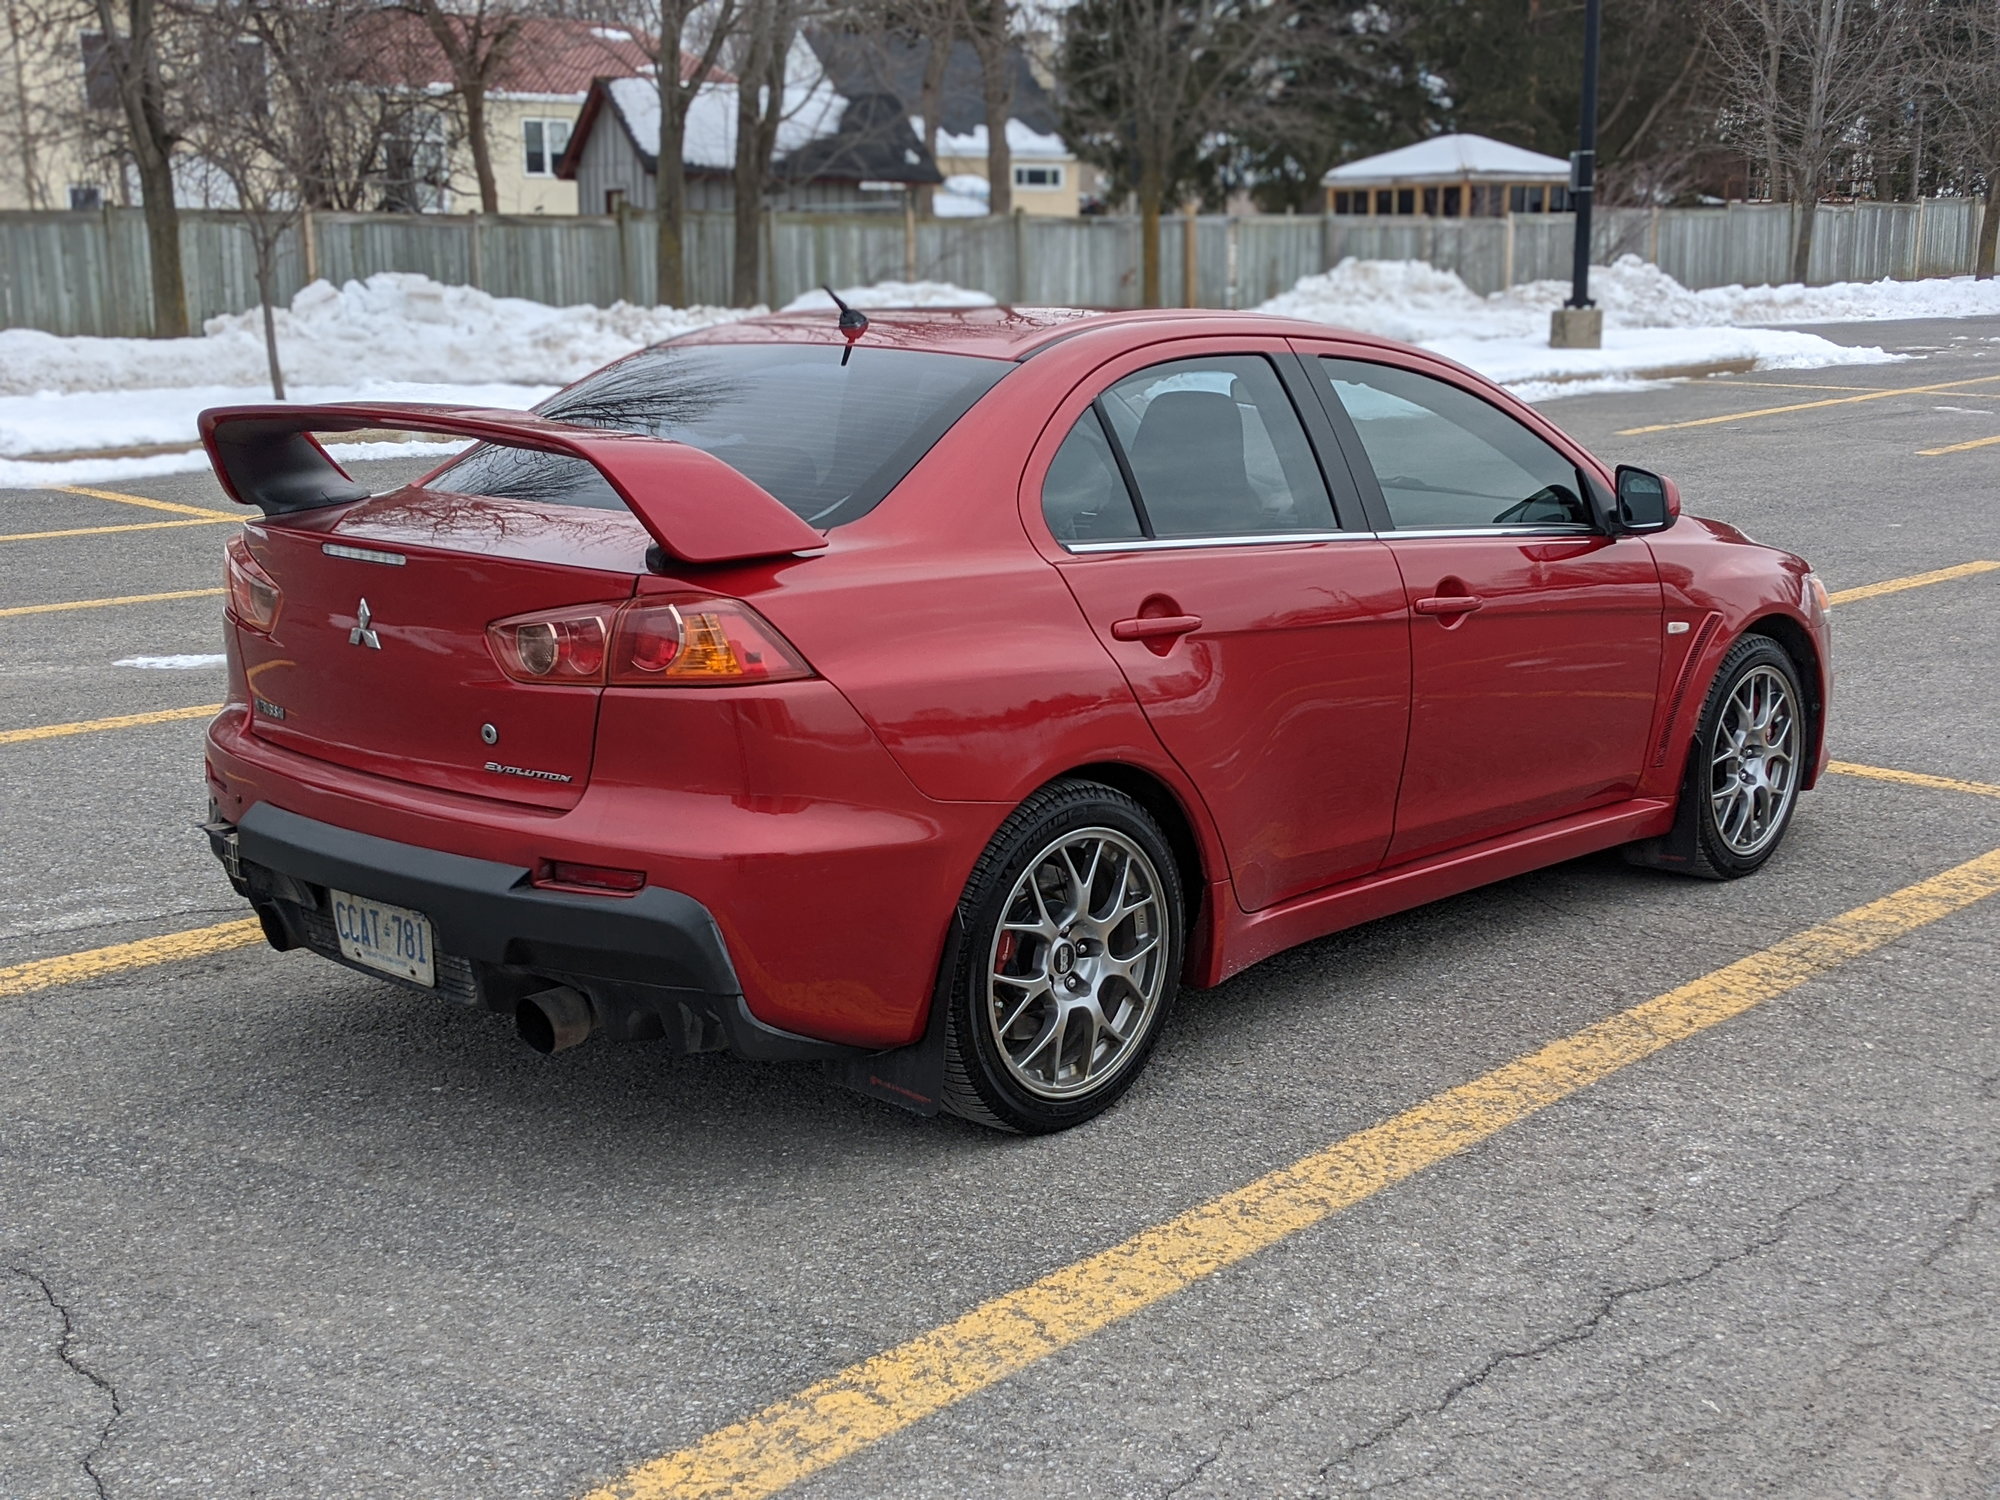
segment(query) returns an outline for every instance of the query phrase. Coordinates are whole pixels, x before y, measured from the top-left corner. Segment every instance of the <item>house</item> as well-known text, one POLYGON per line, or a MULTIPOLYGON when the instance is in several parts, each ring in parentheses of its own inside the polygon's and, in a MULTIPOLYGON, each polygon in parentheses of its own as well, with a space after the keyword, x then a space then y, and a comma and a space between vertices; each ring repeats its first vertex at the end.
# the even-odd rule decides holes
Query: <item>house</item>
MULTIPOLYGON (((653 63, 650 40, 618 27, 553 16, 527 16, 485 96, 486 132, 496 184, 499 213, 575 215, 580 209, 575 185, 556 172, 595 79, 609 77, 643 80, 649 90, 653 63)), ((397 34, 392 83, 437 97, 440 107, 413 139, 395 143, 394 149, 421 159, 413 170, 392 171, 389 176, 434 183, 422 200, 401 206, 439 211, 479 211, 480 199, 471 154, 446 95, 451 86, 451 69, 433 34, 420 18, 406 13, 383 12, 397 34)))
POLYGON ((1460 217, 1563 211, 1568 208, 1568 162, 1476 134, 1446 134, 1330 169, 1323 177, 1327 211, 1336 214, 1460 217))
MULTIPOLYGON (((809 65, 790 70, 801 81, 787 84, 770 175, 770 207, 788 210, 848 211, 901 210, 910 187, 942 181, 936 164, 924 150, 897 99, 881 92, 845 93, 809 65)), ((622 206, 651 211, 656 205, 656 178, 661 125, 659 93, 652 78, 597 79, 586 98, 557 173, 573 184, 582 212, 615 212, 622 206)), ((682 144, 690 210, 724 211, 733 207, 737 95, 734 79, 705 82, 691 102, 682 144)))
POLYGON ((112 112, 120 107, 115 85, 101 67, 92 69, 93 47, 101 53, 102 37, 53 23, 26 6, 5 5, 0 27, 0 118, 7 120, 10 148, 0 172, 0 210, 37 209, 95 210, 123 196, 116 165, 105 157, 86 122, 85 110, 112 112))
MULTIPOLYGON (((1029 214, 1077 216, 1083 196, 1096 190, 1095 170, 1082 166, 1060 135, 1054 101, 1024 52, 1017 47, 1009 52, 1013 100, 1006 138, 1012 152, 1013 204, 1029 214)), ((979 58, 968 42, 957 41, 946 58, 941 82, 936 161, 949 181, 947 192, 937 195, 933 210, 941 216, 985 213, 988 135, 979 58)), ((910 114, 913 131, 921 140, 925 123, 920 113, 923 81, 930 44, 923 38, 816 30, 809 40, 829 79, 848 93, 875 91, 894 96, 910 114)))

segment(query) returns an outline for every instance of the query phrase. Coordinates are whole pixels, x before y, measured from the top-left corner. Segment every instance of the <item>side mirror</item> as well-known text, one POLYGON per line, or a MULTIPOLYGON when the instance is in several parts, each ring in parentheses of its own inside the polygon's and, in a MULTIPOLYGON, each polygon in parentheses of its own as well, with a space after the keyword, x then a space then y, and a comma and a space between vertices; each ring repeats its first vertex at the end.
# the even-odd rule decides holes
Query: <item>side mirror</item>
POLYGON ((1672 480, 1646 470, 1620 465, 1616 471, 1616 530, 1626 534, 1659 532, 1671 527, 1680 515, 1680 500, 1677 487, 1672 480))

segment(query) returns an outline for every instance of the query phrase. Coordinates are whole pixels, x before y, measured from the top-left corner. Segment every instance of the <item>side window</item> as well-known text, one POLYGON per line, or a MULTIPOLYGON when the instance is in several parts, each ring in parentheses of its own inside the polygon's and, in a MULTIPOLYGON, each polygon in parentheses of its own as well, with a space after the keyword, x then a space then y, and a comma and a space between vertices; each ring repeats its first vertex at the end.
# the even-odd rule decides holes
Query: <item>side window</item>
POLYGON ((1524 426, 1478 397, 1440 380, 1395 367, 1322 356, 1321 369, 1355 427, 1378 480, 1395 530, 1459 529, 1523 525, 1589 529, 1593 523, 1578 471, 1564 456, 1524 426))
POLYGON ((1104 431, 1096 406, 1085 411, 1059 448, 1043 484, 1042 500, 1045 518, 1055 539, 1065 543, 1140 538, 1144 533, 1104 431))
POLYGON ((1169 538, 1333 530, 1335 523, 1330 498, 1299 419, 1271 363, 1259 356, 1220 356, 1166 362, 1117 381, 1100 399, 1101 408, 1130 464, 1147 535, 1169 538))

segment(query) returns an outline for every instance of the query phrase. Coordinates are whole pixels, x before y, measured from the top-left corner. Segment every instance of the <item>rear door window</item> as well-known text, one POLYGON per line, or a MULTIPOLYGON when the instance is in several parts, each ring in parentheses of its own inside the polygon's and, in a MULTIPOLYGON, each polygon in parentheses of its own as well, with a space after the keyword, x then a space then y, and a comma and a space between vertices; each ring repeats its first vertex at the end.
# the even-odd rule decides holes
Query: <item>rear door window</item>
MULTIPOLYGON (((813 526, 825 529, 856 519, 878 504, 952 425, 1014 365, 1007 361, 930 351, 858 347, 844 364, 842 348, 799 344, 668 344, 642 351, 558 394, 536 409, 543 416, 578 424, 641 433, 691 444, 732 465, 813 526)), ((624 504, 594 468, 578 459, 511 448, 477 446, 430 482, 431 489, 623 511, 624 504)))
POLYGON ((1332 531, 1335 527, 1331 501, 1303 427, 1275 370, 1262 356, 1242 355, 1184 359, 1153 366, 1117 381, 1098 403, 1126 455, 1150 535, 1160 538, 1228 537, 1249 534, 1332 531))

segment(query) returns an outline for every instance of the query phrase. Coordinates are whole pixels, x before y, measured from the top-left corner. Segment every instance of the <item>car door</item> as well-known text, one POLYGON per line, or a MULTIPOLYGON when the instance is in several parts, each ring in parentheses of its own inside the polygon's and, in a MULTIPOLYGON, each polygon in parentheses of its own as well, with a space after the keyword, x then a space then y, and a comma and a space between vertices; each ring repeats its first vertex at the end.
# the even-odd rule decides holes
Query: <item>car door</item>
POLYGON ((1608 537, 1598 526, 1581 457, 1474 391, 1407 361, 1312 352, 1308 361, 1362 481, 1364 500, 1398 563, 1412 613, 1412 706, 1409 746, 1388 861, 1393 864, 1626 798, 1636 790, 1654 710, 1664 617, 1658 568, 1643 537, 1608 537))
POLYGON ((1366 529, 1354 495, 1341 496, 1349 525, 1343 526, 1300 410, 1324 426, 1315 398, 1282 343, 1177 342, 1177 358, 1130 356, 1106 368, 1060 409, 1031 462, 1023 514, 1132 688, 1157 735, 1202 795, 1221 836, 1239 904, 1251 911, 1376 868, 1388 845, 1406 732, 1409 671, 1407 610, 1393 557, 1366 529))

